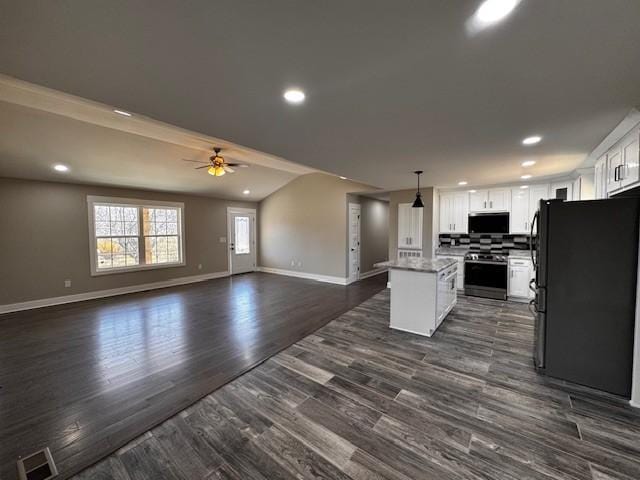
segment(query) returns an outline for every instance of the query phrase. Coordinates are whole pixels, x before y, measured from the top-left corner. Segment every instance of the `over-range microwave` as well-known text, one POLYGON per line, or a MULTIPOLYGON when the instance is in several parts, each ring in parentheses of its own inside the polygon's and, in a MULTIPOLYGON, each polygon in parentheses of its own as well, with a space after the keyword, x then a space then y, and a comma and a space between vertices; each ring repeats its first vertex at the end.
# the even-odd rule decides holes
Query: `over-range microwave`
POLYGON ((484 234, 509 234, 509 213, 505 212, 501 213, 475 213, 469 214, 468 225, 468 229, 469 233, 484 234))

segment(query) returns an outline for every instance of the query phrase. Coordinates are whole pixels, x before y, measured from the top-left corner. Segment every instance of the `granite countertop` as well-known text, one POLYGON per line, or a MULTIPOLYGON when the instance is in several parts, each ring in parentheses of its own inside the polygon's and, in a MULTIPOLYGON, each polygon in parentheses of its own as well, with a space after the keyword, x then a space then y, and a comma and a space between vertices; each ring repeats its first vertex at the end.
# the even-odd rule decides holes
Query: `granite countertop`
POLYGON ((436 249, 436 255, 444 255, 459 256, 463 256, 469 251, 469 247, 441 247, 436 249))
POLYGON ((434 273, 439 272, 453 265, 457 265, 457 260, 446 258, 407 257, 397 260, 378 263, 373 266, 377 268, 387 268, 434 273))
POLYGON ((519 250, 513 249, 509 251, 509 258, 518 258, 531 259, 531 252, 528 250, 519 250))

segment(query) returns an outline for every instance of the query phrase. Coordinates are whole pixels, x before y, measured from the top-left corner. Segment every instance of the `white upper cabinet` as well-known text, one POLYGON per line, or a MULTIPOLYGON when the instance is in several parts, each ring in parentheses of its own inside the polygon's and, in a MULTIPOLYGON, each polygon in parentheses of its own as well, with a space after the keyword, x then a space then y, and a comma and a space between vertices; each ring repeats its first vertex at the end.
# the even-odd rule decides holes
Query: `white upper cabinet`
POLYGON ((488 205, 488 190, 479 190, 469 193, 469 202, 470 206, 469 208, 471 212, 479 212, 487 210, 488 205))
POLYGON ((511 197, 511 188, 504 188, 502 189, 493 189, 489 190, 489 210, 494 211, 509 211, 510 207, 511 197))
POLYGON ((594 187, 595 199, 603 199, 607 198, 607 158, 606 154, 599 158, 595 165, 594 178, 594 187))
POLYGON ((512 193, 510 223, 510 233, 515 234, 531 234, 532 222, 539 205, 540 200, 549 198, 549 184, 542 185, 532 185, 527 189, 513 188, 512 193))
POLYGON ((619 179, 619 171, 623 164, 623 159, 620 145, 618 145, 607 152, 607 191, 610 192, 617 190, 621 187, 619 179))
POLYGON ((510 211, 511 196, 511 188, 500 188, 498 189, 478 190, 469 194, 470 203, 469 210, 472 212, 491 212, 510 211))
POLYGON ((449 193, 444 193, 440 195, 440 216, 439 220, 440 224, 440 233, 468 233, 469 196, 467 192, 451 192, 449 193))
POLYGON ((424 208, 413 208, 411 203, 398 204, 398 249, 422 249, 423 212, 424 208))
POLYGON ((619 174, 621 186, 623 188, 636 183, 640 180, 640 172, 639 168, 640 158, 640 129, 636 129, 626 136, 621 143, 621 151, 623 167, 620 168, 620 174, 619 174))
POLYGON ((510 233, 515 234, 520 234, 529 233, 530 221, 530 211, 529 204, 530 202, 529 193, 527 189, 514 188, 512 191, 511 202, 510 225, 510 233))
POLYGON ((549 187, 548 183, 543 185, 533 185, 528 189, 529 193, 530 201, 530 211, 529 215, 531 220, 532 220, 539 207, 540 200, 545 200, 549 198, 549 187))

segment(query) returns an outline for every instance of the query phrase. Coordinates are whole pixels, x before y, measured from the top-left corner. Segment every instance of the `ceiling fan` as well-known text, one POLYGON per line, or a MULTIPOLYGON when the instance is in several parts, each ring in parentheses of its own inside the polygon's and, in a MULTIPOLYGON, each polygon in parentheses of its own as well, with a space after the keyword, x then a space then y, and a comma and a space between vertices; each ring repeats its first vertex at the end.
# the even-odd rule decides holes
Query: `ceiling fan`
POLYGON ((202 163, 203 165, 199 167, 195 167, 195 169, 202 169, 206 168, 209 174, 217 177, 222 176, 226 173, 233 173, 236 171, 231 167, 246 168, 249 166, 245 164, 226 162, 224 158, 220 154, 222 149, 218 147, 213 148, 214 155, 209 158, 209 161, 194 160, 188 159, 183 159, 183 161, 198 163, 202 163))

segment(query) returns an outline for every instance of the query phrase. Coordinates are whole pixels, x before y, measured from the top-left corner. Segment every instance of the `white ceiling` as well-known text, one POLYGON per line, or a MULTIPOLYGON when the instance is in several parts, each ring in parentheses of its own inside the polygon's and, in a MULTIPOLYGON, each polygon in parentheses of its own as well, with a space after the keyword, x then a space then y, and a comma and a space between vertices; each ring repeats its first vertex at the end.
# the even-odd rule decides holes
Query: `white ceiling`
POLYGON ((83 121, 16 104, 0 101, 0 176, 63 182, 83 183, 188 193, 232 199, 254 201, 260 200, 295 178, 299 173, 272 168, 253 163, 247 168, 238 168, 235 173, 216 178, 207 174, 205 169, 195 170, 196 164, 182 161, 183 157, 189 159, 206 160, 210 153, 203 149, 197 149, 83 121), (66 173, 59 173, 52 168, 56 163, 68 166, 70 170, 66 173), (242 194, 245 189, 251 190, 249 195, 242 194))
POLYGON ((433 0, 411 1, 365 0, 306 2, 279 0, 177 2, 168 0, 89 2, 24 0, 4 3, 0 20, 0 70, 6 74, 240 144, 299 163, 387 189, 412 187, 415 181, 410 171, 422 168, 424 185, 453 186, 463 178, 473 185, 516 181, 522 173, 521 161, 534 158, 538 162, 530 171, 537 176, 558 174, 574 169, 632 107, 640 104, 640 0, 524 0, 504 24, 470 37, 464 26, 479 4, 479 0, 433 0), (282 90, 295 84, 307 92, 306 104, 294 108, 281 100, 282 90), (523 148, 519 141, 530 134, 542 134, 545 140, 537 147, 523 148))

